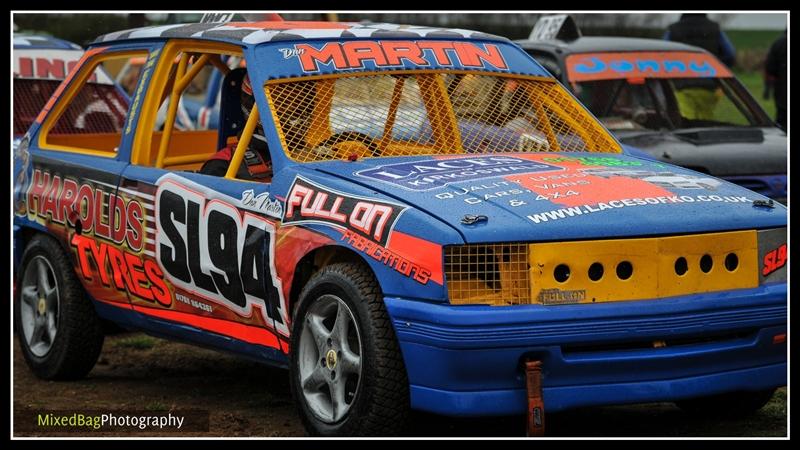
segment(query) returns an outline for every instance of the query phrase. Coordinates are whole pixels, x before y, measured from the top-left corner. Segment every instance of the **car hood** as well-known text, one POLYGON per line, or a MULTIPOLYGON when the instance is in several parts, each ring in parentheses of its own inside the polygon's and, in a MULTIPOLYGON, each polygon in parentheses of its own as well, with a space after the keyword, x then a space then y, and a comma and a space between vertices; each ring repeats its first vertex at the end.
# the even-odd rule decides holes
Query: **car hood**
POLYGON ((618 131, 614 134, 623 143, 643 150, 659 160, 705 172, 717 176, 764 175, 787 174, 787 135, 777 128, 720 128, 701 128, 649 133, 626 131, 618 131))
MULTIPOLYGON (((782 205, 757 206, 768 198, 733 184, 696 172, 655 161, 618 154, 571 153, 544 153, 382 158, 370 158, 352 162, 334 161, 312 164, 315 169, 359 185, 414 207, 452 226, 468 242, 539 241, 677 234, 786 226, 786 210, 782 205)), ((412 231, 424 237, 425 228, 412 231)))

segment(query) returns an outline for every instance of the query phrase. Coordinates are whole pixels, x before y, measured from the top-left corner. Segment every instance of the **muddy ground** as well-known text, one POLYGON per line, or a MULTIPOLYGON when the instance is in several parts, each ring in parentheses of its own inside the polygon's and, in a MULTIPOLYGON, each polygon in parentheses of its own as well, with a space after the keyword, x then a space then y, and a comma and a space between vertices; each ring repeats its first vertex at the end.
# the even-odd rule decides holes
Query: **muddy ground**
MULTIPOLYGON (((208 433, 188 432, 168 433, 169 436, 243 436, 264 437, 305 435, 290 397, 287 371, 272 368, 222 353, 133 333, 108 336, 98 364, 85 380, 70 382, 47 382, 35 378, 26 366, 17 342, 14 349, 14 410, 124 410, 161 411, 173 409, 202 409, 210 412, 208 433)), ((785 437, 787 433, 786 388, 781 388, 768 405, 757 414, 746 419, 728 420, 701 418, 686 415, 670 403, 593 408, 547 415, 547 436, 615 436, 660 437, 696 436, 766 436, 785 437)), ((414 412, 408 432, 408 436, 524 436, 524 416, 465 420, 414 412)), ((64 434, 45 432, 22 432, 15 424, 15 436, 64 434)), ((106 434, 90 431, 68 434, 70 436, 97 436, 106 434)), ((151 436, 159 433, 132 431, 124 434, 131 436, 151 436)), ((21 420, 21 413, 15 413, 15 420, 21 420)))

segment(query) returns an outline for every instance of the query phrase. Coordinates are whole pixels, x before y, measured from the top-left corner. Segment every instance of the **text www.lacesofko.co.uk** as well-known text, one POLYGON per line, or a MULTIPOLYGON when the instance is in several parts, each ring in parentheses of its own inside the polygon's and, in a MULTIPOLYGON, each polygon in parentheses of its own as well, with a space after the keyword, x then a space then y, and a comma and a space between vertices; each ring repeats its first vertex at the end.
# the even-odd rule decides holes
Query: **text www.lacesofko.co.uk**
POLYGON ((599 212, 604 210, 638 206, 674 203, 711 202, 734 203, 742 203, 753 202, 746 197, 736 196, 703 195, 693 196, 685 196, 653 197, 613 200, 606 202, 601 202, 594 205, 585 205, 559 209, 532 214, 526 217, 534 223, 539 223, 599 212))

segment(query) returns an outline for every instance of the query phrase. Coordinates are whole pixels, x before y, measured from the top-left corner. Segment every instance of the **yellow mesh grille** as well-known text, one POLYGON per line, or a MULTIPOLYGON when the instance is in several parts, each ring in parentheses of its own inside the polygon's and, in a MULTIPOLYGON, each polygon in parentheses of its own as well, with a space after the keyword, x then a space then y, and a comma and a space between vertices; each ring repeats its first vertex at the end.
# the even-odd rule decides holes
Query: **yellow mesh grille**
POLYGON ((530 303, 530 289, 528 256, 529 246, 525 244, 485 244, 445 247, 445 272, 450 302, 456 304, 483 303, 497 306, 525 304, 530 303))
POLYGON ((480 244, 445 247, 445 274, 450 303, 455 304, 488 304, 496 306, 527 304, 551 305, 645 300, 757 287, 759 283, 758 235, 754 230, 663 237, 563 242, 480 244))
POLYGON ((469 73, 417 72, 401 74, 357 75, 299 81, 270 82, 266 88, 276 125, 291 159, 300 162, 366 157, 512 152, 571 151, 621 152, 620 147, 601 125, 554 80, 507 77, 469 73))

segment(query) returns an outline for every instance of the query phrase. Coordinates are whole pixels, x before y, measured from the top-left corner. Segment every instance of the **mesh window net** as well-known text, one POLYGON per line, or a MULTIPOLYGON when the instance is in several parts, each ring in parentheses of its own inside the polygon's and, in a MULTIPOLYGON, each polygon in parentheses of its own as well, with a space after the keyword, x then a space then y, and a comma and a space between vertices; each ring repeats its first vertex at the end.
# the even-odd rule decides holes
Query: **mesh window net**
POLYGON ((358 75, 297 81, 268 82, 266 89, 275 122, 289 157, 298 162, 309 162, 358 157, 375 157, 520 152, 570 151, 621 152, 619 145, 598 122, 557 83, 548 79, 512 77, 471 73, 426 72, 398 74, 358 75))
POLYGON ((121 133, 128 107, 128 102, 123 95, 114 85, 89 82, 85 84, 73 99, 50 132, 54 134, 81 134, 104 133, 121 133))
POLYGON ((20 135, 25 134, 40 112, 61 82, 60 80, 26 79, 14 79, 13 93, 14 109, 14 115, 13 119, 14 129, 14 135, 20 135))

